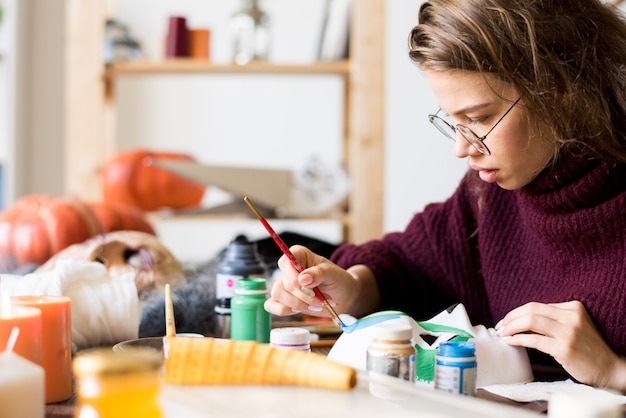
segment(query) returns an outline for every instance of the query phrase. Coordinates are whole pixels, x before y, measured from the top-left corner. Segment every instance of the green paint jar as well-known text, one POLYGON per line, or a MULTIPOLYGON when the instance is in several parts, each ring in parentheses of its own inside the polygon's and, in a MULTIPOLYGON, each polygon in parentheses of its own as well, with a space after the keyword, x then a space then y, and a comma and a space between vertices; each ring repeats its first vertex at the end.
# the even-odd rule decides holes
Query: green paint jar
POLYGON ((264 308, 264 303, 268 296, 267 283, 265 278, 244 278, 237 281, 235 289, 235 295, 231 301, 231 340, 252 340, 261 343, 269 343, 270 339, 271 325, 271 319, 270 315, 264 308))

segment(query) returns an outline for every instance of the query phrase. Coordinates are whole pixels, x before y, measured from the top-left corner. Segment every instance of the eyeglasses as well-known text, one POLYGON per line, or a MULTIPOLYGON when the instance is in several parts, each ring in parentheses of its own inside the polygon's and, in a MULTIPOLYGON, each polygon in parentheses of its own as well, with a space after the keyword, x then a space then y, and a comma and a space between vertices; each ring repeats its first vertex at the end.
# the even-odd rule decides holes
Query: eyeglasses
POLYGON ((430 122, 443 134, 450 139, 456 142, 457 132, 460 132, 464 139, 477 150, 484 155, 491 155, 491 152, 484 142, 486 138, 504 118, 515 106, 521 98, 520 96, 484 136, 479 136, 468 127, 464 125, 460 124, 453 125, 448 122, 438 115, 441 110, 440 108, 435 114, 429 114, 428 117, 430 122))

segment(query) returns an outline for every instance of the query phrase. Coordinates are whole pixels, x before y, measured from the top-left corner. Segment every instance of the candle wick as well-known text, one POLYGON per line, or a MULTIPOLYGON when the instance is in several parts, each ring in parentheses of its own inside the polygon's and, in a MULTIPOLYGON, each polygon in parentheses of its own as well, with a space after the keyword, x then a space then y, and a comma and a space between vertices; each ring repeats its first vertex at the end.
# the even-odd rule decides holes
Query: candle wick
POLYGON ((12 352, 13 350, 20 331, 18 327, 14 326, 11 331, 9 338, 7 342, 6 349, 7 352, 12 352))

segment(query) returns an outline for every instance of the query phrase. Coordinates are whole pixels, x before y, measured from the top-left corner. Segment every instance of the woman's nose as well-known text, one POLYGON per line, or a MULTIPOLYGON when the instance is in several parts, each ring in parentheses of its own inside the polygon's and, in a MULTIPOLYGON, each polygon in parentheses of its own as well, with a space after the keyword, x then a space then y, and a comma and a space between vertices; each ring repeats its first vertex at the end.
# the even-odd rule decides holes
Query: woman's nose
POLYGON ((465 137, 461 133, 457 131, 456 134, 456 139, 454 143, 454 153, 457 158, 464 158, 472 155, 476 156, 481 154, 474 146, 470 144, 465 137))

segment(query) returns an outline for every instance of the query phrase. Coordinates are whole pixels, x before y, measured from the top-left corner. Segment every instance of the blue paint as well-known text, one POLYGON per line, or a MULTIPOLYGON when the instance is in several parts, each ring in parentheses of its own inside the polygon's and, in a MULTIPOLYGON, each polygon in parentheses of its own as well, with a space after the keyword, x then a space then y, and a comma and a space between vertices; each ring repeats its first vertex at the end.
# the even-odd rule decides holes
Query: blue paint
POLYGON ((358 330, 367 328, 374 325, 390 320, 402 317, 403 316, 408 316, 404 313, 399 311, 383 311, 385 312, 376 313, 369 315, 358 320, 354 323, 350 325, 345 325, 343 322, 341 325, 342 330, 346 333, 351 333, 358 330))

